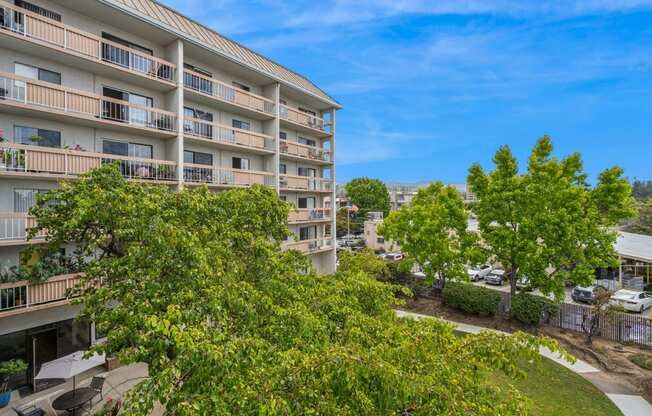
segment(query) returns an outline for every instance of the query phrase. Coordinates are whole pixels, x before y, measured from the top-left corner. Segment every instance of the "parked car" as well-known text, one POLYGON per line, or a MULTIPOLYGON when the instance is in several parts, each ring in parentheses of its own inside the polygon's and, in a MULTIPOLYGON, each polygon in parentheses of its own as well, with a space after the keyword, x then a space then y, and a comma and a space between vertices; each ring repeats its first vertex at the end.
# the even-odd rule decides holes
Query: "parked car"
POLYGON ((505 280, 505 271, 501 269, 494 269, 489 273, 487 274, 485 278, 485 282, 486 284, 497 285, 502 286, 505 280))
POLYGON ((485 264, 477 266, 468 266, 467 271, 471 281, 478 281, 485 278, 493 269, 490 265, 485 264))
POLYGON ((519 276, 517 280, 516 285, 517 289, 523 291, 527 291, 529 292, 534 290, 534 289, 530 283, 530 281, 529 277, 525 276, 519 276))
POLYGON ((644 292, 630 290, 622 289, 615 292, 609 302, 614 305, 621 305, 625 310, 629 311, 642 313, 646 309, 652 307, 652 295, 644 292))
POLYGON ((601 285, 597 285, 586 286, 588 287, 578 286, 574 287, 571 292, 571 297, 575 302, 592 303, 596 299, 598 290, 603 290, 607 291, 607 288, 601 285))
POLYGON ((404 257, 402 253, 387 253, 384 255, 384 259, 387 261, 398 261, 403 259, 404 257))

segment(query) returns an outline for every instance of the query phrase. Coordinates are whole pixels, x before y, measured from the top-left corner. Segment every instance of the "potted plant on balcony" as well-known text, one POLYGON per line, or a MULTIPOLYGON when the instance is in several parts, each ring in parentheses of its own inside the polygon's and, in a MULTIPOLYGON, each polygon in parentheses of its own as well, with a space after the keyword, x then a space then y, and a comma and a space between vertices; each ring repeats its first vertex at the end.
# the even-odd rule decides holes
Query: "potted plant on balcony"
POLYGON ((25 372, 29 366, 23 359, 12 359, 4 362, 0 362, 0 408, 5 407, 11 399, 11 391, 8 387, 11 377, 25 372))

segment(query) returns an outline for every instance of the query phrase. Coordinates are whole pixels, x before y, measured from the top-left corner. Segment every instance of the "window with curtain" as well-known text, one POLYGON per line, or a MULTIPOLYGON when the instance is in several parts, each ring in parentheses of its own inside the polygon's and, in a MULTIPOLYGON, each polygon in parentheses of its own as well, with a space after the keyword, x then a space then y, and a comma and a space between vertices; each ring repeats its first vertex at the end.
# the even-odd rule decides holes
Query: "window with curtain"
POLYGON ((237 169, 249 170, 250 168, 250 160, 246 158, 234 157, 232 159, 232 168, 237 169))

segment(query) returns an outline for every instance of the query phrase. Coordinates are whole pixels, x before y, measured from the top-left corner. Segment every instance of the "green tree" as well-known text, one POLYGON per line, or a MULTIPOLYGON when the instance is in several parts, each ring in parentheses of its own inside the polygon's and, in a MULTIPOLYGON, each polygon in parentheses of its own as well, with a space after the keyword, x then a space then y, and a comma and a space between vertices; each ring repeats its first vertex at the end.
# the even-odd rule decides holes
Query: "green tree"
POLYGON ((340 237, 346 235, 350 232, 352 234, 358 234, 362 232, 362 228, 361 219, 358 218, 353 211, 351 211, 346 208, 341 208, 337 211, 336 218, 336 228, 337 236, 340 237))
POLYGON ((636 200, 640 201, 644 201, 652 198, 652 181, 648 180, 634 180, 632 183, 632 195, 636 200))
POLYGON ((593 279, 596 267, 616 266, 616 256, 613 245, 617 234, 610 228, 632 215, 631 187, 617 166, 599 174, 597 185, 589 187, 579 154, 575 153, 561 160, 551 157, 553 148, 549 137, 543 136, 534 147, 525 174, 519 174, 517 161, 507 146, 500 147, 494 157, 495 170, 486 174, 477 163, 470 168, 468 182, 479 200, 471 206, 478 218, 482 245, 505 269, 510 282, 512 295, 516 294, 516 283, 519 275, 527 276, 532 286, 547 294, 554 293, 557 298, 562 298, 565 280, 587 285, 593 279))
POLYGON ((648 235, 652 235, 652 197, 645 202, 640 202, 636 203, 634 207, 638 212, 638 216, 631 221, 631 222, 623 227, 624 231, 640 234, 648 235))
POLYGON ((347 183, 346 188, 346 194, 350 201, 359 208, 358 216, 364 220, 368 212, 383 212, 386 217, 390 210, 390 198, 389 193, 384 183, 377 179, 364 177, 354 179, 347 183))
POLYGON ((338 254, 338 258, 339 262, 338 266, 338 270, 343 273, 355 273, 362 272, 371 277, 382 280, 386 280, 390 277, 389 268, 386 262, 375 254, 371 249, 365 248, 357 253, 353 253, 346 251, 344 251, 338 254))
POLYGON ((520 333, 510 337, 486 332, 458 338, 452 326, 437 320, 398 319, 392 308, 398 302, 391 286, 370 277, 363 271, 350 270, 326 276, 315 273, 302 253, 281 250, 281 242, 287 234, 287 207, 272 190, 262 186, 212 193, 205 187, 172 191, 167 188, 124 180, 116 167, 107 165, 40 197, 33 211, 40 227, 48 229, 47 245, 51 247, 74 243, 87 253, 88 261, 82 283, 73 292, 83 304, 81 318, 95 320, 99 330, 107 332, 107 342, 92 346, 92 350, 116 356, 124 363, 146 362, 150 376, 128 392, 121 415, 149 415, 156 401, 173 415, 354 415, 402 414, 421 415, 527 415, 528 401, 518 391, 493 385, 486 378, 487 372, 501 370, 510 375, 518 374, 516 359, 537 360, 540 344, 558 350, 556 342, 520 333))
POLYGON ((462 198, 453 186, 446 186, 440 182, 435 182, 419 191, 409 204, 404 205, 401 210, 391 212, 379 229, 380 234, 397 242, 403 251, 421 267, 429 283, 434 282, 437 278, 444 286, 446 278, 463 279, 467 277, 466 264, 472 255, 476 235, 467 231, 468 215, 462 198))

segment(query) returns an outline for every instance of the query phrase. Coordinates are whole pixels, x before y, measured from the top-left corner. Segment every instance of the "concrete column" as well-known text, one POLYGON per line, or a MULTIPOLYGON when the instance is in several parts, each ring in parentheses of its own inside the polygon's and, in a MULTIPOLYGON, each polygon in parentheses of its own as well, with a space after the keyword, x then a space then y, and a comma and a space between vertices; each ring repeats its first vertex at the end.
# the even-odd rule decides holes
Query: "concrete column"
POLYGON ((274 187, 278 194, 280 191, 279 171, 280 157, 280 145, 279 141, 280 125, 280 83, 276 83, 266 86, 263 90, 263 95, 267 98, 271 99, 274 103, 274 119, 264 122, 263 125, 264 133, 273 137, 274 143, 274 150, 272 171, 274 174, 274 187))
POLYGON ((177 118, 177 134, 176 138, 170 140, 170 143, 167 147, 167 158, 177 163, 177 180, 179 183, 179 188, 183 188, 183 161, 184 139, 183 119, 184 113, 183 66, 184 58, 183 42, 180 40, 176 40, 168 46, 166 50, 169 60, 176 65, 175 83, 176 87, 167 96, 167 106, 168 110, 174 112, 177 118))
POLYGON ((331 163, 330 170, 332 183, 331 202, 331 207, 332 217, 331 226, 332 244, 333 248, 330 254, 331 256, 330 263, 330 271, 333 272, 336 270, 337 259, 336 258, 336 214, 336 169, 335 165, 336 143, 335 137, 336 129, 336 110, 333 108, 329 110, 331 125, 330 148, 332 165, 331 163))

